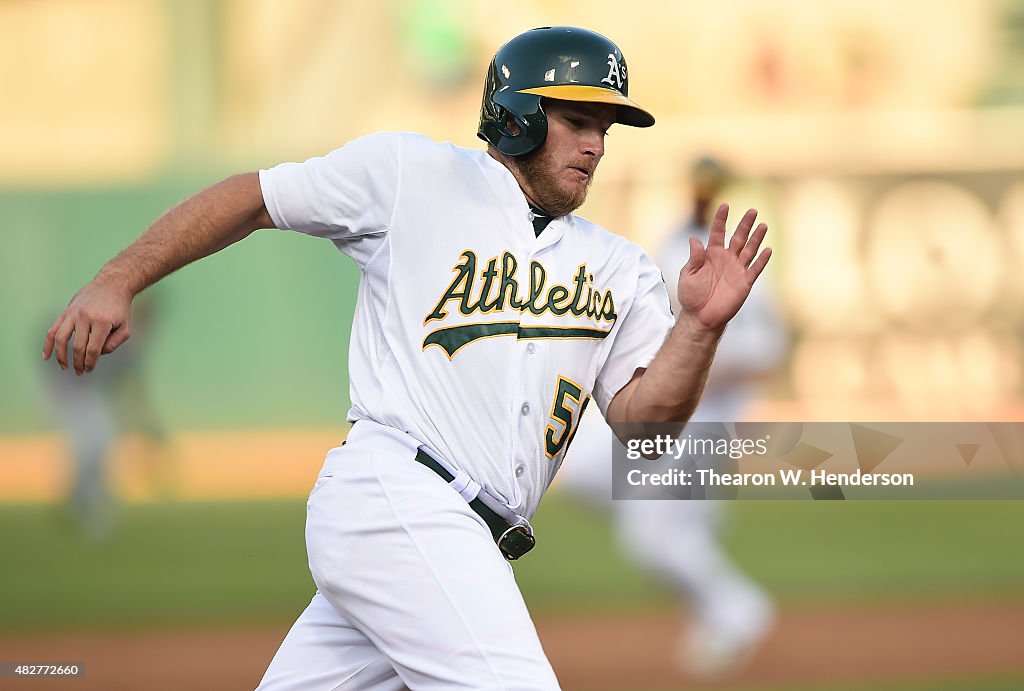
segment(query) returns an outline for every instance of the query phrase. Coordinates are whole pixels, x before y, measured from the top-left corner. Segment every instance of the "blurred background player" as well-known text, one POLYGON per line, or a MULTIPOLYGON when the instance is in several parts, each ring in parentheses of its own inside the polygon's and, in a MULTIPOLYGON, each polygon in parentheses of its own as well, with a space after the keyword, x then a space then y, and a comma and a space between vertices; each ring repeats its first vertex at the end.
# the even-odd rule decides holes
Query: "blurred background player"
POLYGON ((91 377, 67 377, 57 368, 44 368, 46 400, 54 422, 66 443, 70 469, 64 507, 75 529, 91 539, 105 539, 115 528, 118 502, 113 475, 113 463, 117 450, 117 442, 123 435, 132 434, 142 445, 131 445, 131 460, 142 464, 141 473, 153 493, 165 499, 171 493, 173 481, 168 460, 168 435, 153 404, 145 375, 143 357, 156 313, 156 306, 152 295, 146 295, 137 301, 133 319, 133 337, 130 343, 107 356, 91 377))
MULTIPOLYGON (((598 414, 585 414, 560 473, 561 486, 580 497, 612 508, 617 534, 629 556, 672 586, 688 604, 689 618, 675 651, 678 664, 689 674, 700 677, 716 677, 739 669, 770 633, 775 615, 770 596, 732 563, 720 544, 724 506, 718 501, 680 500, 626 500, 611 502, 611 431, 598 414)), ((787 337, 782 317, 766 280, 757 284, 721 339, 702 399, 690 421, 724 423, 728 428, 742 416, 757 394, 758 385, 784 362, 787 349, 787 337)), ((668 282, 672 285, 689 256, 689 238, 707 241, 716 201, 731 177, 727 169, 715 159, 703 157, 690 168, 689 216, 671 235, 655 258, 668 282)), ((680 312, 675 295, 671 297, 674 315, 680 312)))

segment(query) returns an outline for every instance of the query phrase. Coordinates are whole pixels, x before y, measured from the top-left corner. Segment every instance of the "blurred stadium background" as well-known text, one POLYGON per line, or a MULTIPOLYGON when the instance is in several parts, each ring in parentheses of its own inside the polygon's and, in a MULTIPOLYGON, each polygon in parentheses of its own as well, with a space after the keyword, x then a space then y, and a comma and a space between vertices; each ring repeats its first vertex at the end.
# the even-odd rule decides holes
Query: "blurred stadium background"
MULTIPOLYGON (((791 359, 768 384, 751 417, 798 420, 1023 420, 1024 210, 1024 3, 1020 0, 783 0, 675 1, 523 0, 510 7, 467 0, 9 0, 0 4, 0 214, 4 244, 0 266, 0 661, 85 661, 86 677, 61 683, 81 688, 254 687, 284 632, 312 594, 302 542, 304 499, 327 450, 342 440, 347 403, 346 350, 358 269, 328 244, 270 230, 182 272, 151 291, 152 328, 134 376, 147 391, 157 425, 130 425, 111 451, 111 479, 122 502, 112 532, 94 540, 73 531, 60 507, 71 476, 68 444, 58 431, 39 353, 44 330, 73 293, 165 207, 228 174, 325 153, 352 138, 381 129, 412 130, 472 147, 484 67, 497 46, 523 29, 550 24, 580 24, 612 36, 630 60, 631 95, 659 118, 655 130, 612 129, 601 173, 581 213, 653 249, 687 211, 684 191, 690 160, 709 153, 727 162, 739 176, 727 195, 733 206, 756 205, 772 226, 777 255, 768 275, 782 297, 794 344, 791 359)), ((1020 502, 737 502, 728 543, 733 556, 781 599, 780 634, 729 688, 1024 688, 1024 513, 1020 502)), ((622 559, 605 520, 553 492, 537 519, 542 544, 516 571, 565 688, 647 691, 681 686, 664 659, 676 616, 674 599, 622 559)))

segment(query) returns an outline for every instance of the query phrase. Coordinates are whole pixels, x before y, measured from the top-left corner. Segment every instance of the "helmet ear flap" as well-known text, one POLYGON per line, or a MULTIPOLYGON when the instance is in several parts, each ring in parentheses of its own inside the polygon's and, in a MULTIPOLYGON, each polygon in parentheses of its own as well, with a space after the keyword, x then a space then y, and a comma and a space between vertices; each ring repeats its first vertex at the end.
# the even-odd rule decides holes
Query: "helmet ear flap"
POLYGON ((496 126, 497 130, 505 137, 514 138, 520 135, 525 128, 526 124, 524 120, 508 109, 503 106, 496 104, 497 121, 496 126), (510 119, 515 124, 516 132, 510 126, 510 119))
POLYGON ((513 132, 511 127, 509 127, 509 120, 515 121, 515 116, 503 105, 495 104, 495 109, 496 121, 495 126, 503 137, 513 137, 519 132, 513 132))
POLYGON ((507 89, 498 89, 489 96, 485 95, 480 126, 478 136, 487 141, 503 154, 511 156, 525 155, 541 146, 547 134, 547 121, 538 96, 518 93, 507 89))

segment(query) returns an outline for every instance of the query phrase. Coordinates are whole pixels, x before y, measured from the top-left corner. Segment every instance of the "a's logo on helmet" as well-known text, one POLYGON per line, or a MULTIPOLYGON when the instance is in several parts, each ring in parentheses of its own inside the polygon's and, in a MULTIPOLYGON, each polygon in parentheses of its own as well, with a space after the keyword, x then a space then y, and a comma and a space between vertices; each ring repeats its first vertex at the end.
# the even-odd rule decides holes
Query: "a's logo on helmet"
POLYGON ((614 53, 609 53, 608 58, 609 71, 607 76, 599 81, 606 83, 618 90, 622 89, 623 84, 625 77, 625 66, 620 64, 616 59, 614 53))

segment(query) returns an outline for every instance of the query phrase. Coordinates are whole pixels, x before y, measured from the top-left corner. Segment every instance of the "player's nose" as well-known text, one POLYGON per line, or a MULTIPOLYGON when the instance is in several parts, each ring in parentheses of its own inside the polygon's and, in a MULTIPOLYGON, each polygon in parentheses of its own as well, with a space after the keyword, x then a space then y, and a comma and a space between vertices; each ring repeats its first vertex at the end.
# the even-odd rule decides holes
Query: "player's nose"
POLYGON ((580 146, 581 153, 599 159, 603 156, 605 151, 604 144, 605 136, 603 132, 595 130, 591 130, 584 133, 581 139, 580 146))

